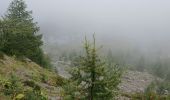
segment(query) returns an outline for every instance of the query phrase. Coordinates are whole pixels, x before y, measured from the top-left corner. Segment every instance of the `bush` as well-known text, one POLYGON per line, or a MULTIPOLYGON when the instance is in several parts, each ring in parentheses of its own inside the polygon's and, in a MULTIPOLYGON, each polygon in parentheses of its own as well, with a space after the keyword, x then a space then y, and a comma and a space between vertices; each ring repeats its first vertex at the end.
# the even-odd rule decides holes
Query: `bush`
POLYGON ((28 91, 25 93, 24 100, 47 100, 47 97, 44 95, 39 91, 32 90, 34 91, 28 91))
POLYGON ((26 55, 28 56, 25 57, 27 57, 41 66, 45 68, 51 69, 52 66, 50 58, 49 59, 48 55, 45 55, 43 51, 39 48, 40 49, 35 50, 34 53, 26 55))
POLYGON ((26 81, 23 83, 21 83, 19 79, 14 75, 12 74, 10 79, 9 79, 6 81, 1 80, 1 84, 3 87, 2 86, 3 92, 6 96, 10 96, 12 100, 47 100, 47 97, 42 93, 41 88, 39 85, 35 84, 35 82, 33 81, 26 81), (24 85, 30 87, 29 89, 25 89, 24 86, 24 85))
POLYGON ((144 93, 138 93, 131 95, 131 98, 134 98, 132 100, 140 99, 143 100, 169 100, 170 96, 170 94, 169 93, 165 94, 165 90, 169 91, 170 89, 170 84, 166 82, 159 82, 161 83, 152 82, 147 88, 144 93))
POLYGON ((147 88, 148 89, 146 89, 144 94, 146 99, 149 100, 157 100, 158 96, 156 92, 156 85, 153 81, 147 88))
POLYGON ((165 82, 167 81, 163 82, 162 82, 158 84, 157 93, 161 95, 166 95, 170 93, 170 82, 165 82))
POLYGON ((56 86, 63 86, 64 85, 66 80, 62 77, 58 76, 59 77, 55 77, 56 82, 56 86))
POLYGON ((30 81, 28 80, 24 82, 24 85, 28 86, 33 88, 33 90, 27 90, 25 93, 24 100, 47 100, 47 98, 41 91, 41 87, 38 85, 33 81, 30 81))
POLYGON ((47 76, 44 74, 40 75, 42 76, 41 79, 41 80, 43 83, 47 83, 48 81, 48 76, 47 76))
POLYGON ((5 95, 9 95, 12 97, 10 98, 15 98, 16 95, 20 93, 22 93, 22 88, 23 90, 22 85, 19 79, 13 74, 12 74, 10 79, 6 82, 4 84, 4 90, 3 88, 4 92, 5 95))

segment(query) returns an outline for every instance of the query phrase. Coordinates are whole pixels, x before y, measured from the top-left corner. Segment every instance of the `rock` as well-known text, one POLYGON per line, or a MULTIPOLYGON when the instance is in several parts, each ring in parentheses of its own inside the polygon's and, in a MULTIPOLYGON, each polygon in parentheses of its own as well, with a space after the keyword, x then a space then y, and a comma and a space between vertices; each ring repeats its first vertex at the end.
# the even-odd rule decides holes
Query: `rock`
POLYGON ((146 72, 131 71, 127 71, 123 76, 122 78, 122 82, 119 86, 120 91, 127 93, 133 93, 140 92, 144 92, 145 88, 147 88, 148 85, 155 79, 154 76, 153 76, 150 74, 146 72))
POLYGON ((23 61, 28 62, 32 62, 30 59, 26 58, 24 58, 23 61))
MULTIPOLYGON (((124 93, 127 94, 143 93, 148 86, 149 84, 150 86, 151 82, 155 80, 155 77, 150 74, 146 72, 130 71, 129 69, 127 72, 123 74, 122 78, 122 82, 121 83, 118 87, 119 87, 120 92, 124 94, 124 93)), ((119 95, 116 99, 117 100, 130 100, 130 98, 127 98, 129 97, 119 95)))

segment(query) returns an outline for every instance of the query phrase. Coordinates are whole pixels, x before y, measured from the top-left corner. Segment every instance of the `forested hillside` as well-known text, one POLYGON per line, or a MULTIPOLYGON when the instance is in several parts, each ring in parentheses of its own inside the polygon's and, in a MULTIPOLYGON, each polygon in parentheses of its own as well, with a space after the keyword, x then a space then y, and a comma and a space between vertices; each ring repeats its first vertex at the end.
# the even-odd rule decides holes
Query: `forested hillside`
POLYGON ((170 100, 170 61, 169 30, 168 26, 169 18, 169 1, 164 2, 152 1, 154 2, 144 0, 140 1, 128 0, 130 1, 113 1, 109 0, 101 1, 93 1, 88 0, 84 1, 72 0, 66 2, 57 0, 53 1, 23 0, 5 0, 0 3, 2 9, 6 2, 8 5, 7 9, 2 11, 0 10, 0 94, 0 100, 170 100))

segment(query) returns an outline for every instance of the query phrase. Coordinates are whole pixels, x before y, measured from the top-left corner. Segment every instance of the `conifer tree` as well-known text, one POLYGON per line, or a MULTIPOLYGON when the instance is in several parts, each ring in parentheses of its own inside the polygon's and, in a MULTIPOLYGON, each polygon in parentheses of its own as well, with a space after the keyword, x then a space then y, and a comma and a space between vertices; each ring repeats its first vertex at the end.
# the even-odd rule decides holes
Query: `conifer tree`
POLYGON ((2 51, 9 55, 23 56, 27 57, 43 67, 47 67, 48 66, 48 62, 45 59, 41 46, 43 44, 42 39, 41 41, 42 35, 40 34, 38 34, 39 28, 37 25, 37 23, 33 21, 33 17, 31 16, 32 12, 33 11, 27 11, 27 7, 24 1, 22 0, 13 0, 10 5, 7 11, 7 12, 3 18, 3 23, 2 27, 4 40, 5 41, 4 46, 2 49, 2 51))
POLYGON ((108 67, 106 63, 103 61, 102 60, 97 53, 97 51, 95 41, 95 37, 92 46, 85 38, 85 51, 84 55, 79 58, 73 63, 73 67, 71 68, 70 75, 71 75, 70 79, 68 83, 64 88, 65 88, 65 95, 64 99, 69 100, 110 100, 114 99, 115 95, 116 95, 117 87, 120 82, 120 78, 122 73, 121 69, 116 65, 117 66, 110 66, 108 67))

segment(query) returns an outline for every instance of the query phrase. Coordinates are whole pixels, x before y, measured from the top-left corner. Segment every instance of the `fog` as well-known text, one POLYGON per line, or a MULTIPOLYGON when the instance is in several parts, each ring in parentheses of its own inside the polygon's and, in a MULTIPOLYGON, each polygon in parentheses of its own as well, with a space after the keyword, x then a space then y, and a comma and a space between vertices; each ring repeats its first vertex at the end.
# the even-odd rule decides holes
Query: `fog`
MULTIPOLYGON (((104 46, 110 48, 119 48, 123 49, 128 48, 137 48, 143 52, 147 51, 152 52, 164 52, 168 53, 169 48, 170 36, 170 1, 168 0, 25 0, 27 4, 29 10, 32 10, 35 21, 37 21, 40 27, 40 31, 43 35, 43 39, 46 44, 68 44, 70 43, 74 44, 78 44, 82 43, 82 41, 85 35, 90 36, 95 32, 97 40, 104 46)), ((4 14, 11 0, 0 0, 0 15, 4 14)))

